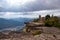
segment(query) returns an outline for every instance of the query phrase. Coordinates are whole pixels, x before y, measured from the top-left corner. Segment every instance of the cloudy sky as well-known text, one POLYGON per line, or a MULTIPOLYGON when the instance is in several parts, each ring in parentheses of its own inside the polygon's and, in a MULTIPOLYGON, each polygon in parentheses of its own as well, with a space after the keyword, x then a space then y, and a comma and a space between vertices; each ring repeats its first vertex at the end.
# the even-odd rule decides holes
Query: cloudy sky
POLYGON ((0 12, 0 18, 9 18, 7 19, 16 18, 38 18, 40 14, 42 17, 43 17, 48 14, 50 15, 59 16, 60 16, 60 10, 42 10, 44 11, 39 11, 27 12, 0 12))
POLYGON ((60 13, 60 0, 0 0, 0 17, 7 18, 13 18, 22 17, 31 18, 35 18, 39 16, 37 15, 41 15, 44 16, 48 14, 52 15, 52 14, 57 16, 58 15, 59 17, 60 13))
POLYGON ((60 0, 0 0, 0 11, 4 11, 2 12, 6 11, 19 12, 34 11, 45 10, 56 9, 60 9, 60 0))

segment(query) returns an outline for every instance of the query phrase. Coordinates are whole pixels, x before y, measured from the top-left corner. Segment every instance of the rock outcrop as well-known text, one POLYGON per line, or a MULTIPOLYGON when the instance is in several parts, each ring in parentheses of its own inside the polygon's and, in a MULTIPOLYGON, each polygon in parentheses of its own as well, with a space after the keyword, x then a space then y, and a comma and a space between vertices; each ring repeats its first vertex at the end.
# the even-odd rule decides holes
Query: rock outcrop
POLYGON ((37 35, 33 35, 29 33, 23 32, 18 32, 14 31, 8 32, 8 34, 3 33, 5 32, 1 33, 0 31, 0 40, 60 40, 60 29, 59 29, 55 27, 41 27, 41 28, 43 32, 41 34, 37 35))

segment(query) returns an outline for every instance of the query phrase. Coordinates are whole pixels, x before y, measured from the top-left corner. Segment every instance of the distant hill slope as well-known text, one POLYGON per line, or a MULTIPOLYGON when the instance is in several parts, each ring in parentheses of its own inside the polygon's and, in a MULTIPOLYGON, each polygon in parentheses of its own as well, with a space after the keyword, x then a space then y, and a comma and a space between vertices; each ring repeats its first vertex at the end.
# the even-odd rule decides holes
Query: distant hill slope
POLYGON ((24 25, 20 22, 12 20, 8 20, 6 19, 0 18, 0 30, 4 28, 13 27, 20 26, 24 25))
POLYGON ((31 18, 20 18, 8 19, 0 18, 0 30, 6 28, 14 28, 18 26, 20 26, 22 28, 21 26, 24 26, 24 22, 28 22, 32 20, 31 18))
POLYGON ((12 20, 20 22, 28 22, 33 20, 33 18, 16 18, 14 19, 10 19, 12 20))

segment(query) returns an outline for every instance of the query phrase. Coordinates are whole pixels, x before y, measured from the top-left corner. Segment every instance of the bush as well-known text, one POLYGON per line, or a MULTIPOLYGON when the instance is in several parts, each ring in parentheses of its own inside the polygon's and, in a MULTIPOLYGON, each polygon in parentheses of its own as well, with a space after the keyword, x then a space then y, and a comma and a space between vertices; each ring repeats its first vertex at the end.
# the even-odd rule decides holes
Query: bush
POLYGON ((60 22, 58 25, 59 29, 60 27, 60 22))
POLYGON ((51 20, 46 20, 45 22, 45 26, 53 26, 54 22, 51 20))
POLYGON ((31 32, 33 35, 37 35, 41 34, 41 31, 39 30, 35 30, 31 32))
POLYGON ((55 22, 54 25, 56 27, 60 27, 60 23, 55 22))
POLYGON ((50 15, 46 15, 45 18, 45 20, 48 20, 50 17, 50 15))
POLYGON ((60 19, 56 16, 51 17, 47 16, 45 18, 45 26, 51 26, 60 27, 60 22, 59 24, 60 19), (47 19, 47 20, 46 21, 46 19, 47 19))

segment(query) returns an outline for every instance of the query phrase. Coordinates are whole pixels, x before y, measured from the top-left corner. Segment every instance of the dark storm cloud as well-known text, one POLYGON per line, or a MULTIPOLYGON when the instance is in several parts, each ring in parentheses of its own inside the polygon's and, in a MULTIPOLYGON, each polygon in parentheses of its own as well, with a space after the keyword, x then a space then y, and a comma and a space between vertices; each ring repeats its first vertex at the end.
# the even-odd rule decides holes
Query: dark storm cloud
POLYGON ((6 11, 17 12, 25 12, 34 11, 45 10, 56 9, 60 9, 60 0, 35 0, 34 2, 30 2, 25 4, 21 6, 15 6, 9 7, 9 6, 7 3, 6 4, 4 0, 0 0, 0 12, 4 11, 2 12, 6 11))

